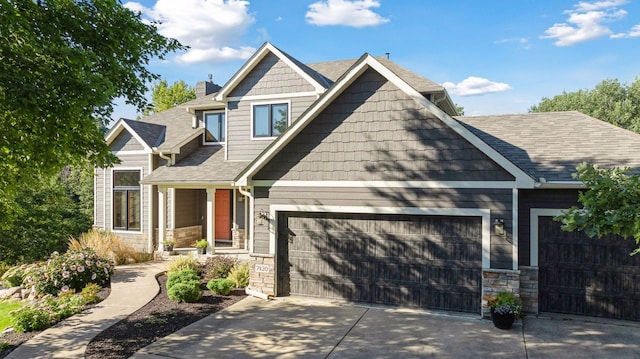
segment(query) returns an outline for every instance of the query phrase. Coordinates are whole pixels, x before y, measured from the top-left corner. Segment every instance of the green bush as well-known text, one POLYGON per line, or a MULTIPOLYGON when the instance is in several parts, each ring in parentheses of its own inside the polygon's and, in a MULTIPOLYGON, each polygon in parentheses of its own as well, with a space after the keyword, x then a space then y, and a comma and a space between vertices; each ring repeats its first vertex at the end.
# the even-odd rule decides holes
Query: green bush
POLYGON ((0 278, 10 269, 13 267, 9 264, 4 262, 0 262, 0 278))
POLYGON ((12 323, 15 331, 21 333, 46 329, 52 325, 51 313, 34 307, 25 307, 10 314, 12 319, 12 323))
POLYGON ((23 282, 23 286, 27 288, 33 287, 40 294, 47 294, 56 295, 61 292, 72 291, 77 293, 90 283, 94 283, 100 286, 105 286, 109 283, 111 275, 113 274, 113 264, 106 258, 98 256, 92 249, 86 248, 80 250, 70 250, 61 255, 55 251, 46 263, 35 263, 26 268, 23 282))
POLYGON ((240 263, 233 267, 229 274, 226 278, 232 281, 235 288, 246 288, 249 284, 249 280, 250 276, 249 271, 249 262, 240 263))
POLYGON ((175 259, 171 261, 167 268, 167 275, 186 269, 189 269, 199 274, 201 270, 200 265, 195 257, 194 258, 191 254, 187 256, 182 256, 182 255, 175 259))
POLYGON ((202 296, 202 292, 199 286, 199 282, 189 281, 187 282, 181 282, 177 283, 170 288, 167 293, 169 298, 174 301, 181 302, 186 302, 190 303, 198 301, 202 296))
POLYGON ((200 278, 194 270, 188 269, 184 269, 170 274, 169 273, 166 284, 167 290, 171 289, 175 284, 180 283, 187 282, 191 281, 200 282, 200 278))
POLYGON ((24 279, 25 273, 30 265, 24 264, 18 266, 14 266, 5 271, 5 273, 0 278, 3 282, 6 287, 12 287, 21 286, 24 279))
POLYGON ((207 284, 207 288, 216 294, 221 295, 227 295, 232 291, 230 290, 235 286, 231 280, 223 278, 217 278, 210 280, 207 284))
POLYGON ((237 264, 237 259, 229 257, 219 256, 211 258, 208 264, 211 268, 207 274, 206 273, 205 279, 208 281, 212 279, 222 278, 226 278, 230 272, 233 267, 237 264))
POLYGON ((86 287, 82 289, 80 295, 85 305, 86 304, 91 304, 98 303, 100 300, 100 296, 99 298, 98 294, 102 288, 98 285, 94 283, 90 283, 86 287))

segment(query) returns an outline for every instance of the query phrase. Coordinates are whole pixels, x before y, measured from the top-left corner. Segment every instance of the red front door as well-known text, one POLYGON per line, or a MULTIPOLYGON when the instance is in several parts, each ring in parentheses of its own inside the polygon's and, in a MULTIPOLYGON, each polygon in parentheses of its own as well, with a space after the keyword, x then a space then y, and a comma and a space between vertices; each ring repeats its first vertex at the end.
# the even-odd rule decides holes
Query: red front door
POLYGON ((215 238, 213 239, 231 240, 231 190, 225 190, 217 189, 215 192, 215 238))

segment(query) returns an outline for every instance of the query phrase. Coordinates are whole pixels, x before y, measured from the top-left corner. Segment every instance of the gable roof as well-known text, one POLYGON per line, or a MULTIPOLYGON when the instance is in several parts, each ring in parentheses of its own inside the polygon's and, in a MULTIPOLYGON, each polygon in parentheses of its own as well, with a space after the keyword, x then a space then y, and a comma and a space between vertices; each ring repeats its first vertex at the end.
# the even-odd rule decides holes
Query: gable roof
POLYGON ((586 115, 576 111, 562 112, 534 113, 511 115, 503 115, 468 117, 455 117, 460 123, 532 177, 541 182, 578 182, 570 176, 575 170, 576 166, 583 162, 589 162, 604 167, 633 167, 640 173, 640 157, 637 152, 640 148, 640 135, 586 115))
POLYGON ((231 78, 218 92, 215 98, 218 101, 223 101, 227 96, 260 62, 269 53, 273 54, 290 67, 314 87, 316 92, 321 93, 330 85, 324 77, 320 76, 305 65, 277 48, 269 42, 265 42, 238 71, 231 78))
POLYGON ((109 145, 114 140, 115 140, 122 131, 126 131, 139 143, 143 146, 145 152, 152 152, 152 148, 158 140, 163 137, 164 131, 164 126, 160 126, 148 123, 139 123, 137 121, 121 118, 112 127, 105 136, 105 142, 109 145))
POLYGON ((157 150, 164 152, 178 152, 180 146, 202 133, 205 129, 201 128, 192 128, 192 115, 185 108, 180 106, 163 111, 144 118, 139 122, 147 123, 164 126, 166 128, 163 139, 153 147, 157 147, 157 150))
POLYGON ((244 186, 248 184, 249 179, 280 151, 337 97, 367 69, 371 68, 379 73, 423 107, 460 135, 515 177, 518 186, 525 188, 533 188, 534 182, 530 176, 508 160, 493 148, 481 140, 474 134, 427 99, 419 92, 408 84, 401 78, 385 66, 377 59, 368 54, 364 54, 317 100, 288 128, 257 157, 236 179, 237 185, 244 186))

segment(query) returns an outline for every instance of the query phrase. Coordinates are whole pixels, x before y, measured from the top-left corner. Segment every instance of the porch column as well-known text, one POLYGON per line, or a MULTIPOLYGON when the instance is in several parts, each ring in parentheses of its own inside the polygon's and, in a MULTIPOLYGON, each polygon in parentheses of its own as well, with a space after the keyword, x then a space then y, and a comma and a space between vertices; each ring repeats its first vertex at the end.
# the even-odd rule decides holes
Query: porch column
POLYGON ((210 251, 209 253, 215 253, 215 206, 215 196, 216 188, 206 188, 207 198, 206 208, 207 216, 207 241, 209 245, 210 251))
POLYGON ((158 247, 160 251, 164 251, 164 245, 163 243, 165 239, 166 235, 166 195, 167 189, 164 187, 158 187, 158 242, 159 246, 158 247))

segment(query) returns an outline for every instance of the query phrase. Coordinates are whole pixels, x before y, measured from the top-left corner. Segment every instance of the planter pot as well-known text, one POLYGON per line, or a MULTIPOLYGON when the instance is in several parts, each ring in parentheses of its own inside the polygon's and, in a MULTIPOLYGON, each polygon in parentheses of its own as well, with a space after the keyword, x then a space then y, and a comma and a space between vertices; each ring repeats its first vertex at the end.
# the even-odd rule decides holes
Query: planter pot
POLYGON ((495 313, 493 309, 491 309, 491 318, 494 325, 496 327, 500 329, 510 329, 512 326, 515 320, 515 315, 510 313, 504 314, 495 313))
POLYGON ((172 252, 173 250, 174 245, 164 245, 164 250, 168 252, 172 252))
POLYGON ((202 248, 197 248, 199 254, 204 254, 202 255, 206 254, 206 247, 202 248))

